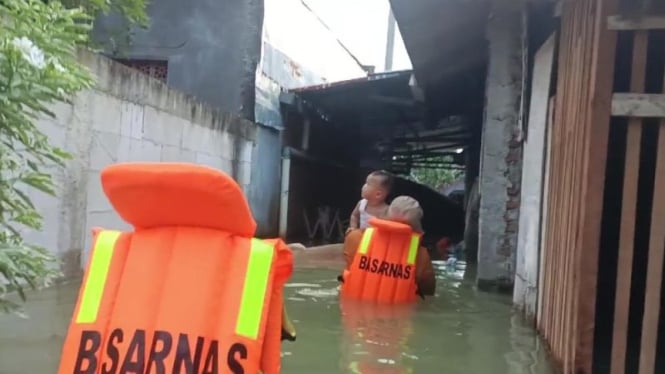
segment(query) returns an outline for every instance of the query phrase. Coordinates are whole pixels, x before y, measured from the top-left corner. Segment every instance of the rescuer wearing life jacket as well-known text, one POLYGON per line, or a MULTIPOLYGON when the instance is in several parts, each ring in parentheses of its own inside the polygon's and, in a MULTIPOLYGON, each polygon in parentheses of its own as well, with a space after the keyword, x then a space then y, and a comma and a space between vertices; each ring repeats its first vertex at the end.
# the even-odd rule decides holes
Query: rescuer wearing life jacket
POLYGON ((283 305, 283 286, 291 275, 293 266, 292 253, 280 239, 262 240, 253 238, 256 226, 245 197, 237 183, 227 175, 209 167, 178 163, 128 163, 109 166, 101 172, 102 187, 111 204, 120 217, 134 227, 133 231, 94 230, 92 250, 63 350, 58 374, 132 373, 279 374, 281 340, 295 340, 295 332, 283 305))
MULTIPOLYGON (((418 201, 408 196, 399 196, 393 200, 388 209, 387 216, 388 220, 370 219, 370 224, 374 226, 382 226, 387 229, 395 229, 387 226, 391 226, 389 222, 394 222, 396 225, 403 224, 409 228, 413 233, 418 234, 418 241, 414 241, 418 246, 416 251, 414 263, 415 279, 418 294, 422 296, 429 295, 434 295, 436 282, 434 271, 429 254, 426 248, 419 245, 419 240, 423 230, 421 224, 423 213, 418 201)), ((358 249, 362 250, 363 245, 367 245, 364 241, 367 236, 365 230, 355 230, 348 233, 345 239, 344 246, 344 256, 346 263, 346 270, 348 273, 358 254, 358 249)), ((400 270, 398 267, 392 267, 387 269, 382 273, 390 275, 395 271, 400 270)), ((379 262, 375 260, 378 264, 378 268, 368 270, 376 270, 380 273, 381 267, 385 261, 379 262)), ((362 260, 359 264, 362 269, 363 265, 362 260)), ((405 230, 405 228, 395 228, 398 230, 405 230)), ((403 277, 406 272, 402 271, 403 277)))

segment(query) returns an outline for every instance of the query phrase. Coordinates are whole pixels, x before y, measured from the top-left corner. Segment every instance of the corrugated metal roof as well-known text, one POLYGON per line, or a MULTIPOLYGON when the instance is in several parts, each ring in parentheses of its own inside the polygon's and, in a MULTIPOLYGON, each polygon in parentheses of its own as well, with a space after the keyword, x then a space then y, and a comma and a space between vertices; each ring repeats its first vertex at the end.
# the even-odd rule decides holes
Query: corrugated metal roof
POLYGON ((365 77, 361 77, 342 81, 333 82, 314 85, 292 89, 288 91, 296 93, 302 92, 317 91, 360 83, 406 76, 410 77, 412 73, 412 70, 405 70, 401 71, 397 71, 371 74, 365 77))
POLYGON ((394 72, 375 74, 365 77, 343 81, 300 88, 289 91, 304 103, 318 111, 325 118, 333 122, 354 124, 358 126, 364 125, 375 126, 379 125, 386 126, 393 124, 420 120, 422 115, 418 109, 409 86, 411 71, 394 72), (399 107, 398 111, 390 110, 396 108, 395 101, 410 103, 399 107))

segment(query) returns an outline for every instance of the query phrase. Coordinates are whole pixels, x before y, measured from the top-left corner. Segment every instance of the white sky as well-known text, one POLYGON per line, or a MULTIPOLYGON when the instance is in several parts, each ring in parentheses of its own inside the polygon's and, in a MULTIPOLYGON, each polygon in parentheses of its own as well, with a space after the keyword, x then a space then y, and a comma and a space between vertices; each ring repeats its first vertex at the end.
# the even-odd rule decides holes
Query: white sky
MULTIPOLYGON (((265 0, 265 27, 268 41, 301 65, 331 81, 348 79, 363 76, 364 73, 335 40, 336 36, 364 65, 374 65, 377 72, 384 71, 389 5, 388 0, 304 0, 308 5, 325 23, 333 32, 326 30, 316 18, 302 5, 301 0, 265 0)), ((397 26, 392 70, 410 69, 411 65, 397 26)))

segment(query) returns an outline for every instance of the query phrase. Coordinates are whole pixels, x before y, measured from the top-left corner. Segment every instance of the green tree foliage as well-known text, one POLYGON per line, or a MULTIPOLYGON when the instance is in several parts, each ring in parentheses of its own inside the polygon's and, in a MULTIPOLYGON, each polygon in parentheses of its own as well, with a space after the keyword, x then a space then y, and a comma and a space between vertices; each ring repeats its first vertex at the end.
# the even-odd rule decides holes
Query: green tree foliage
POLYGON ((131 24, 136 24, 142 26, 147 26, 148 22, 148 18, 145 11, 146 5, 146 0, 63 0, 59 0, 65 7, 71 9, 80 8, 84 10, 87 15, 94 17, 109 13, 114 13, 122 15, 131 24))
POLYGON ((135 30, 133 26, 148 27, 149 20, 145 10, 148 0, 48 0, 60 2, 67 8, 73 9, 80 8, 84 10, 86 14, 94 18, 111 13, 123 16, 112 27, 105 30, 105 40, 88 40, 87 47, 94 50, 101 49, 105 49, 114 55, 123 56, 131 45, 135 30))
POLYGON ((38 288, 48 284, 60 275, 58 262, 47 250, 25 243, 23 236, 27 230, 41 230, 42 218, 38 209, 33 205, 27 192, 55 194, 56 188, 50 172, 59 167, 70 157, 67 153, 53 146, 36 125, 40 118, 55 117, 50 108, 57 101, 70 101, 77 92, 93 85, 91 74, 76 61, 76 48, 88 42, 93 16, 102 11, 119 10, 133 21, 142 22, 146 20, 143 8, 144 0, 91 0, 83 4, 64 4, 58 1, 20 0, 1 0, 0 5, 0 312, 20 312, 26 288, 38 288), (10 296, 14 291, 20 296, 19 300, 10 296))
POLYGON ((432 160, 440 164, 429 167, 414 168, 411 172, 410 178, 417 182, 425 185, 437 191, 438 191, 444 186, 456 181, 464 176, 464 171, 456 168, 452 168, 452 158, 449 156, 443 156, 432 160))

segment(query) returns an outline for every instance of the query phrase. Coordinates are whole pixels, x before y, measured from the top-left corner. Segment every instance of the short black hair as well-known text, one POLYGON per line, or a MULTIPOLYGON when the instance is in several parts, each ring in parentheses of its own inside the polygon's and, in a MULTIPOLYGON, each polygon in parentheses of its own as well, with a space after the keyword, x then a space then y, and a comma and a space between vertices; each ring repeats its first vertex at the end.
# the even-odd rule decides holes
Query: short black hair
POLYGON ((393 185, 394 181, 394 175, 391 173, 387 171, 383 170, 378 170, 371 173, 370 174, 371 176, 378 177, 380 180, 380 187, 384 189, 389 194, 392 190, 393 185))

